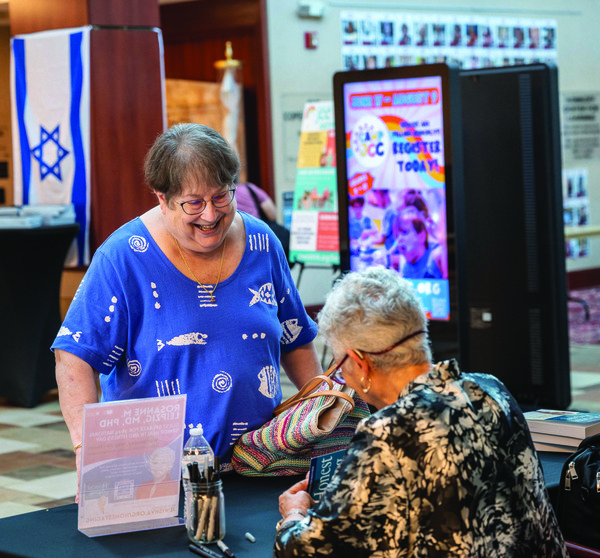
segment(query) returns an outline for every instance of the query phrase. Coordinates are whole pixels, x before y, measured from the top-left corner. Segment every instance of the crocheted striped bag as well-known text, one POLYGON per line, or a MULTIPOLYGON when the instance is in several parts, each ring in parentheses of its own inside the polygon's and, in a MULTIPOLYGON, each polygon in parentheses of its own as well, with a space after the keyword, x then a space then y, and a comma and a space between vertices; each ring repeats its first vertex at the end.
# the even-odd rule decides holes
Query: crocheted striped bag
POLYGON ((349 444, 359 422, 370 414, 367 404, 355 394, 351 388, 333 381, 330 377, 335 370, 334 366, 324 374, 311 379, 299 392, 276 408, 272 419, 258 429, 247 432, 238 439, 233 448, 232 463, 236 472, 246 476, 281 476, 302 474, 309 470, 311 458, 343 449, 349 444))

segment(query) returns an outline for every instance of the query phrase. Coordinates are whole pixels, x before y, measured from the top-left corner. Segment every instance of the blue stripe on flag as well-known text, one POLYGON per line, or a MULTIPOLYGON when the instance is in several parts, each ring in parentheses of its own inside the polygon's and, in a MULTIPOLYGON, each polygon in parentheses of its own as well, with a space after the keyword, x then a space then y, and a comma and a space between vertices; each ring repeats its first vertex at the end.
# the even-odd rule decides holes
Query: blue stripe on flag
POLYGON ((22 204, 27 205, 29 201, 30 178, 31 172, 30 149, 25 122, 25 111, 27 92, 25 65, 25 43, 24 39, 15 39, 13 41, 13 52, 15 67, 15 85, 16 107, 18 125, 20 149, 22 184, 22 204))
POLYGON ((78 264, 83 265, 86 242, 86 221, 87 217, 86 210, 87 185, 86 180, 86 164, 82 136, 80 116, 83 81, 83 66, 81 48, 84 33, 78 32, 70 35, 70 57, 71 91, 70 125, 72 137, 72 143, 74 155, 74 173, 72 193, 71 199, 75 209, 77 222, 81 225, 78 235, 78 264))

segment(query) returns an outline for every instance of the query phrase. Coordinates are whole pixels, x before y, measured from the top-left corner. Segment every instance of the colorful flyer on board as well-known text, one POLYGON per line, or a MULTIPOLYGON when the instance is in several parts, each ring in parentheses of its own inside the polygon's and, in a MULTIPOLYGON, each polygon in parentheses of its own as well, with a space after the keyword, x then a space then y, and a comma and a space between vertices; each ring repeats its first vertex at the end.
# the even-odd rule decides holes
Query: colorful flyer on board
POLYGON ((78 529, 89 537, 179 525, 178 511, 186 395, 130 400, 84 405, 81 469, 79 492, 78 529))
POLYGON ((306 103, 303 113, 292 216, 290 255, 290 261, 328 265, 335 265, 339 263, 339 239, 338 226, 335 139, 333 105, 331 101, 306 103))

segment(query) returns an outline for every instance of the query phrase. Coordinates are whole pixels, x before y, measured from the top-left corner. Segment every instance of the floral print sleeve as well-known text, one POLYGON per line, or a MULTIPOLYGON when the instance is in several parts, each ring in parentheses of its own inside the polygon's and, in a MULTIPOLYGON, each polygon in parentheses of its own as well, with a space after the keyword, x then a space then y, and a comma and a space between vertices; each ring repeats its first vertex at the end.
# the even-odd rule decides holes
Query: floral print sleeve
POLYGON ((278 535, 275 547, 276 557, 325 555, 386 557, 423 556, 466 556, 539 557, 566 556, 563 540, 547 495, 542 474, 523 415, 513 398, 495 377, 479 374, 460 374, 454 360, 437 365, 432 372, 419 377, 405 388, 396 403, 381 410, 360 424, 344 459, 322 499, 303 521, 293 524, 278 535))

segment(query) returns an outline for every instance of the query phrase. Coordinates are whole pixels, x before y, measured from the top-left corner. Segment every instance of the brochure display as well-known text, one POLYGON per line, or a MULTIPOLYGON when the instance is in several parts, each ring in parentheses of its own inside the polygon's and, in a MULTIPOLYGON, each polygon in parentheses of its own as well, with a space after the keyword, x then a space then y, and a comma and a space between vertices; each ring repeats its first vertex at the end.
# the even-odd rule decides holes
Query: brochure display
POLYGON ((177 517, 178 511, 186 395, 173 396, 90 404, 84 406, 82 450, 79 489, 78 529, 89 537, 179 525, 183 522, 177 517))
POLYGON ((306 103, 303 113, 292 216, 290 251, 290 261, 297 261, 307 264, 337 265, 339 261, 339 243, 336 186, 336 162, 333 102, 329 101, 306 103))

